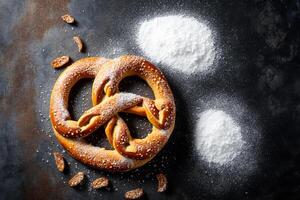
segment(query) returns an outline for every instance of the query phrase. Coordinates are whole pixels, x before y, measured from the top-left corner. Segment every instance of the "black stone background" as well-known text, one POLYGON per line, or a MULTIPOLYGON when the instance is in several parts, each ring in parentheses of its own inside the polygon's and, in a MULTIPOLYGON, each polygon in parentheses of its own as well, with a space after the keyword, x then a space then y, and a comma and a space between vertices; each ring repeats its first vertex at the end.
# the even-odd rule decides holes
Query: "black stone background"
MULTIPOLYGON (((143 186, 148 199, 300 199, 300 69, 299 50, 300 0, 282 0, 224 1, 208 0, 164 1, 90 0, 84 1, 0 0, 0 176, 0 199, 122 199, 125 191, 143 186), (53 84, 62 70, 53 70, 49 64, 52 59, 63 54, 69 55, 75 60, 87 56, 103 56, 111 58, 128 53, 143 56, 143 52, 136 46, 135 35, 139 22, 159 15, 185 14, 205 21, 214 32, 218 51, 215 73, 203 75, 199 74, 186 75, 160 63, 156 63, 162 70, 168 79, 175 96, 177 108, 176 128, 167 145, 155 159, 140 169, 127 173, 109 173, 84 166, 67 155, 52 136, 52 130, 48 119, 49 97, 53 84), (243 153, 229 166, 222 167, 208 164, 196 154, 193 129, 198 113, 210 108, 215 108, 225 110, 241 125, 246 146, 243 153), (90 181, 101 175, 107 176, 112 182, 110 189, 92 192, 89 188, 90 181), (65 174, 60 174, 54 166, 52 151, 62 151, 70 166, 65 174), (75 189, 69 188, 66 183, 73 174, 82 170, 87 173, 87 180, 81 188, 75 189), (156 192, 156 184, 155 173, 164 172, 169 179, 168 192, 161 194, 156 192), (79 54, 72 40, 72 35, 81 35, 87 47, 84 54, 79 54), (75 27, 62 23, 59 17, 67 12, 73 14, 78 22, 75 27)), ((70 111, 75 118, 90 106, 91 80, 80 82, 72 92, 70 111)), ((130 127, 137 137, 144 137, 145 130, 149 130, 149 125, 145 119, 123 116, 129 121, 130 127)), ((128 79, 122 83, 123 90, 151 95, 144 83, 135 79, 128 79)), ((100 129, 91 139, 101 146, 108 146, 100 129)))

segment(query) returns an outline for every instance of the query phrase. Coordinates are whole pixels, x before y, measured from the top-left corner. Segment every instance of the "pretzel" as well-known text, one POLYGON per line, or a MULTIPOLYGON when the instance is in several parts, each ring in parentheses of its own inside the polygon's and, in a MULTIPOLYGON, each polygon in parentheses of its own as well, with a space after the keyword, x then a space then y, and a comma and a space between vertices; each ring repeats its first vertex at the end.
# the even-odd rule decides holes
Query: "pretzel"
POLYGON ((154 157, 163 147, 168 140, 174 128, 175 120, 175 105, 173 96, 167 81, 161 72, 151 63, 140 57, 128 55, 111 60, 99 57, 85 58, 78 61, 73 64, 64 71, 57 80, 52 91, 50 103, 50 117, 54 132, 58 140, 62 145, 76 159, 92 167, 113 171, 127 171, 142 166, 154 157), (74 84, 82 78, 95 78, 92 89, 92 97, 93 107, 82 114, 78 121, 72 120, 67 109, 69 93, 74 84), (125 112, 147 117, 150 122, 153 126, 152 131, 145 138, 141 139, 132 138, 129 130, 126 124, 118 114, 120 112, 125 112), (154 93, 155 99, 153 100, 136 94, 119 92, 119 84, 121 80, 129 76, 138 76, 145 80, 152 89, 154 93), (101 126, 105 126, 105 132, 109 142, 114 148, 114 150, 108 150, 85 143, 82 138, 89 135, 101 126))

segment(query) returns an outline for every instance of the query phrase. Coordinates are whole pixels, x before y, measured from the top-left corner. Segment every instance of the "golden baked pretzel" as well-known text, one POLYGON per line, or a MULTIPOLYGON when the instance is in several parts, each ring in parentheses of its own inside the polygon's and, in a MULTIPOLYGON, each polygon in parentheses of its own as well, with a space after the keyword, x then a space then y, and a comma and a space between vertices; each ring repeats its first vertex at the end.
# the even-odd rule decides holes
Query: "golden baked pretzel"
POLYGON ((80 161, 93 167, 114 171, 125 171, 133 169, 143 165, 154 157, 163 147, 167 141, 173 130, 175 122, 175 105, 173 95, 163 74, 153 65, 141 57, 133 56, 123 56, 113 60, 109 60, 102 58, 87 58, 79 60, 65 70, 58 79, 55 84, 51 95, 50 106, 50 116, 55 135, 59 141, 68 151, 72 156, 80 161), (93 107, 84 113, 78 121, 71 120, 67 107, 69 93, 73 85, 82 78, 92 78, 96 76, 93 83, 92 94, 93 107), (148 136, 142 139, 135 139, 131 137, 129 130, 126 124, 118 115, 119 112, 127 112, 147 117, 150 122, 153 126, 152 131, 148 136), (152 89, 154 93, 155 98, 154 100, 134 94, 119 92, 119 84, 121 80, 128 76, 138 76, 145 80, 152 89), (93 146, 86 143, 81 139, 76 139, 90 134, 102 125, 106 125, 105 130, 108 140, 115 150, 107 150, 103 148, 93 146))

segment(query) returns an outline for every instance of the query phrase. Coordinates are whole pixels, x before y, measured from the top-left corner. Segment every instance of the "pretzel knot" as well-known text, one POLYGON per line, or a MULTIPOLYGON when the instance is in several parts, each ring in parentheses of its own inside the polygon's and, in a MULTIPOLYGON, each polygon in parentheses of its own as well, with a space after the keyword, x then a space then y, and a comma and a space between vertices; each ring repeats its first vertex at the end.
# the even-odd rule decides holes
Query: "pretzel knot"
POLYGON ((172 92, 163 74, 151 63, 140 57, 127 55, 111 60, 100 57, 92 57, 79 60, 66 69, 59 77, 56 82, 52 91, 50 102, 50 117, 55 136, 72 157, 92 167, 113 171, 127 171, 142 166, 153 158, 161 150, 168 140, 174 128, 175 120, 175 104, 172 92), (78 121, 72 120, 68 111, 68 101, 70 91, 74 84, 84 78, 94 78, 92 89, 92 97, 93 107, 88 110, 80 117, 78 121), (117 113, 122 112, 130 113, 146 117, 152 125, 152 131, 143 139, 132 138, 129 130, 125 122, 117 113), (119 92, 119 84, 121 80, 129 76, 138 76, 147 82, 153 91, 155 99, 151 99, 138 95, 130 93, 119 92), (93 146, 85 142, 82 138, 89 135, 101 126, 105 126, 105 133, 109 142, 115 150, 109 150, 102 148, 93 146))

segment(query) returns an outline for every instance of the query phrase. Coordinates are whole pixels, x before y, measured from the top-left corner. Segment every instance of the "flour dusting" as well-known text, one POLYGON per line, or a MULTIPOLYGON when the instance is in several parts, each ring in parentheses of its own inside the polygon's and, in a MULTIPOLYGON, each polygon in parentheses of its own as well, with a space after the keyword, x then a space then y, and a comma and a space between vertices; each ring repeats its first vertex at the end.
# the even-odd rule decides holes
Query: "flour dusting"
POLYGON ((229 163, 241 153, 244 143, 245 143, 242 138, 240 126, 233 120, 231 116, 220 110, 215 110, 211 109, 201 113, 197 122, 196 127, 196 139, 197 149, 199 153, 203 159, 210 163, 214 163, 222 165, 229 163))
POLYGON ((215 45, 212 32, 208 26, 194 18, 181 15, 173 15, 169 16, 158 17, 141 23, 137 36, 137 43, 146 55, 157 63, 162 63, 182 72, 189 74, 196 72, 207 72, 213 69, 212 65, 213 65, 216 55, 215 45))

